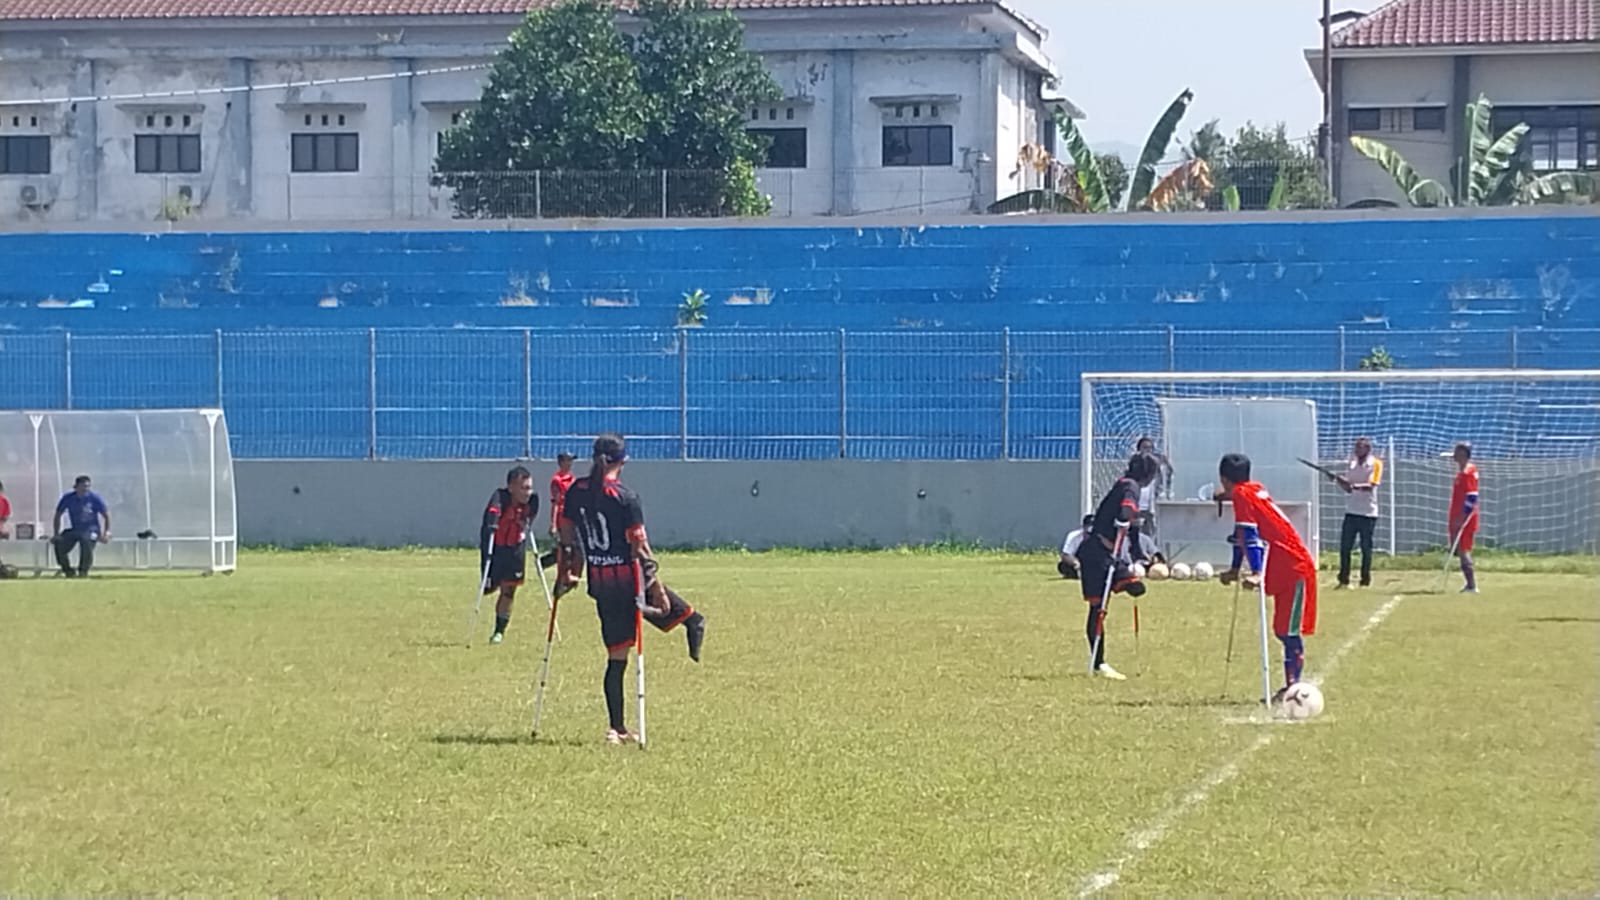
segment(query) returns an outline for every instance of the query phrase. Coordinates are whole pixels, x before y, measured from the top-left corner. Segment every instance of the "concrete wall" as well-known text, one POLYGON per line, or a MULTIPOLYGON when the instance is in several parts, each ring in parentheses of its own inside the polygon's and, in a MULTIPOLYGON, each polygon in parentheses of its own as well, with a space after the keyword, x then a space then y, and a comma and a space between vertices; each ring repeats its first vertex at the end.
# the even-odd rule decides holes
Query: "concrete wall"
MULTIPOLYGON (((807 462, 633 462, 626 479, 641 494, 652 539, 661 546, 740 545, 758 549, 774 546, 863 547, 954 541, 1052 549, 1081 516, 1077 462, 874 462, 838 460, 807 462)), ((483 502, 502 480, 510 462, 235 461, 240 540, 246 544, 459 545, 471 543, 483 502)), ((1600 552, 1600 464, 1592 459, 1537 462, 1498 460, 1481 462, 1484 513, 1478 541, 1540 552, 1600 552)), ((1409 554, 1442 544, 1452 470, 1446 460, 1398 460, 1381 495, 1377 547, 1409 554)), ((1321 547, 1337 550, 1345 496, 1327 485, 1320 500, 1321 547)), ((529 464, 540 484, 553 463, 529 464)), ((541 503, 541 523, 549 519, 541 503)))

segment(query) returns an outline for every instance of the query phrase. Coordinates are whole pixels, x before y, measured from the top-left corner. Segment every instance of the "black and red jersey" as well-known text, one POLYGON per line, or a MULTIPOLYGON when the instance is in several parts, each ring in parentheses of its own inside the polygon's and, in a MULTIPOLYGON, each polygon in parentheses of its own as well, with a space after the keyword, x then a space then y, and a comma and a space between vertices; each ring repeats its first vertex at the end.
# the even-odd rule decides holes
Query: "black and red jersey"
MULTIPOLYGON (((1118 522, 1137 523, 1140 485, 1132 479, 1124 477, 1118 480, 1096 508, 1090 530, 1092 534, 1114 544, 1119 531, 1118 522)), ((1130 525, 1129 546, 1138 546, 1138 536, 1136 526, 1130 525)))
POLYGON ((645 536, 643 513, 638 495, 614 477, 600 481, 585 477, 576 479, 566 491, 559 519, 571 524, 576 530, 586 564, 589 592, 593 596, 625 590, 629 596, 635 594, 642 588, 636 582, 633 566, 635 560, 629 540, 642 540, 645 536))
POLYGON ((494 492, 486 505, 480 531, 480 546, 487 546, 492 535, 492 546, 509 547, 520 546, 533 523, 537 509, 537 496, 530 496, 528 503, 517 503, 508 490, 501 488, 494 492))

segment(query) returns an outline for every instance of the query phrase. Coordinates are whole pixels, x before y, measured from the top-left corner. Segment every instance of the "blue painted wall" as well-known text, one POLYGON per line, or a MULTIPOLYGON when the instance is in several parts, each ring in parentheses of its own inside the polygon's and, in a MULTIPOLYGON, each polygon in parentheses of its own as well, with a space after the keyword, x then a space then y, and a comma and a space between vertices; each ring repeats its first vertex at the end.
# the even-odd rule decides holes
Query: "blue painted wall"
MULTIPOLYGON (((711 458, 1072 458, 1079 452, 1078 376, 1089 370, 1353 370, 1373 346, 1384 345, 1403 367, 1600 368, 1600 216, 1239 223, 1204 217, 1172 222, 964 225, 899 228, 651 228, 623 231, 495 231, 0 235, 0 407, 226 407, 237 457, 501 458, 581 447, 580 436, 611 428, 629 433, 636 456, 711 458), (681 334, 669 327, 683 292, 698 287, 712 295, 710 327, 681 334)), ((1476 435, 1485 452, 1532 455, 1600 441, 1600 394, 1590 382, 1517 390, 1515 410, 1484 423, 1480 405, 1436 393, 1296 390, 1318 396, 1321 423, 1334 453, 1358 430, 1396 439, 1422 453, 1449 436, 1476 435)), ((1123 431, 1155 430, 1155 420, 1120 423, 1123 431)))
POLYGON ((700 287, 712 297, 712 326, 796 327, 1112 328, 1136 325, 1309 328, 1377 322, 1393 328, 1600 326, 1600 215, 1525 218, 1339 219, 1234 222, 1207 216, 1155 222, 1132 218, 1061 224, 1015 223, 896 227, 713 227, 612 230, 101 234, 0 234, 0 318, 13 326, 111 330, 443 325, 669 326, 682 294, 700 287), (95 308, 40 309, 62 303, 95 308))

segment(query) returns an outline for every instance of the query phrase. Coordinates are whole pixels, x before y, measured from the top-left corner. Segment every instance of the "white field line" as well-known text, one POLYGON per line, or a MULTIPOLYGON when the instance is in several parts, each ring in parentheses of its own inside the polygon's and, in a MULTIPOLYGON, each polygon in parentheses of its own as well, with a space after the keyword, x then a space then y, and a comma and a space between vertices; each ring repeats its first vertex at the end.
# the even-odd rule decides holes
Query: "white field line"
MULTIPOLYGON (((1198 782, 1177 801, 1128 835, 1121 853, 1085 879, 1080 888, 1079 897, 1088 897, 1110 888, 1119 881, 1124 870, 1160 842, 1183 816, 1206 802, 1215 790, 1236 778, 1245 764, 1254 754, 1272 744, 1283 732, 1277 728, 1265 732, 1198 782)), ((1343 660, 1386 620, 1404 598, 1398 594, 1380 606, 1359 629, 1330 655, 1314 677, 1307 678, 1311 683, 1319 684, 1331 676, 1343 660)))

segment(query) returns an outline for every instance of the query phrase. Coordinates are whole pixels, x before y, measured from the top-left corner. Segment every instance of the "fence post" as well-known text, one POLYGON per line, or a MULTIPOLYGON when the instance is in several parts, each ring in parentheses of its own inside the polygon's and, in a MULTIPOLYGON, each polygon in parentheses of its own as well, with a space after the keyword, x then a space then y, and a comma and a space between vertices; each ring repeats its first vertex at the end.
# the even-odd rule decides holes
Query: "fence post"
POLYGON ((838 433, 838 454, 840 458, 847 458, 847 394, 846 389, 847 361, 847 341, 845 328, 839 328, 838 333, 837 355, 838 359, 838 406, 839 410, 838 433))
POLYGON ((688 394, 687 389, 689 373, 688 350, 688 329, 680 326, 678 330, 679 374, 679 419, 680 459, 685 460, 689 459, 688 446, 689 433, 688 418, 688 394))
POLYGON ((1509 330, 1510 352, 1510 368, 1514 369, 1519 367, 1519 339, 1518 330, 1515 326, 1509 330))
POLYGON ((1337 330, 1337 370, 1343 372, 1346 368, 1346 355, 1347 351, 1346 340, 1346 326, 1340 325, 1337 330))
POLYGON ((542 218, 542 170, 534 170, 534 219, 542 218))
POLYGON ((369 328, 369 345, 368 349, 369 361, 368 422, 369 459, 376 459, 377 431, 377 374, 376 351, 376 328, 369 328))
POLYGON ((1168 371, 1176 371, 1175 328, 1172 324, 1168 324, 1167 329, 1166 353, 1168 371))
POLYGON ((661 178, 660 191, 661 197, 660 210, 662 219, 666 219, 669 217, 668 204, 668 170, 664 168, 661 172, 661 178))
POLYGON ((532 395, 531 360, 531 329, 525 328, 523 332, 523 398, 524 430, 523 457, 532 460, 531 437, 532 395))
POLYGON ((224 360, 224 339, 222 329, 215 329, 215 401, 218 408, 223 407, 224 360))
POLYGON ((72 335, 69 331, 64 333, 64 395, 65 409, 73 409, 73 360, 72 335))
POLYGON ((1009 428, 1011 381, 1011 350, 1010 341, 1011 335, 1009 327, 1003 327, 1002 334, 1001 360, 1002 365, 1001 424, 1001 459, 1010 460, 1009 444, 1010 432, 1009 428))

